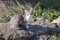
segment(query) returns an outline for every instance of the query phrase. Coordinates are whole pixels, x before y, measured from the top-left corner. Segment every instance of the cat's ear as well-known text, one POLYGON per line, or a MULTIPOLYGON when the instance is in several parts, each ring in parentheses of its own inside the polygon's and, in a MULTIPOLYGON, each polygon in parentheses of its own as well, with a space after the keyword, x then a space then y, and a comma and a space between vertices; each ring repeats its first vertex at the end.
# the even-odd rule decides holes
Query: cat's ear
POLYGON ((33 12, 33 8, 32 7, 28 8, 31 9, 29 11, 25 10, 23 11, 27 14, 31 14, 33 12))
POLYGON ((33 7, 29 7, 29 8, 30 13, 33 9, 33 7))
POLYGON ((28 12, 29 13, 31 14, 33 11, 33 9, 32 6, 28 12))

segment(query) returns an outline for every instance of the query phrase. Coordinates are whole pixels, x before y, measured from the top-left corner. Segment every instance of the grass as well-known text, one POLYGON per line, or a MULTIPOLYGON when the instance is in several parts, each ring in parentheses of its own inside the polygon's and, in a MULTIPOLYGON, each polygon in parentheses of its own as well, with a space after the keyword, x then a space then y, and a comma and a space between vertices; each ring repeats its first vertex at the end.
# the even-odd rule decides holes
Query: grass
MULTIPOLYGON (((60 16, 60 12, 53 9, 48 9, 50 8, 46 9, 42 8, 44 9, 42 9, 39 5, 39 8, 36 8, 33 12, 33 17, 43 17, 49 20, 50 21, 54 20, 55 19, 60 16)), ((18 6, 14 7, 9 7, 6 11, 8 12, 6 14, 8 15, 3 15, 5 16, 1 18, 0 21, 1 22, 8 22, 13 15, 19 13, 24 13, 24 9, 23 9, 18 6)), ((25 9, 27 9, 26 6, 25 9)))
POLYGON ((49 20, 50 21, 54 20, 55 19, 60 16, 60 12, 53 9, 48 9, 50 8, 46 9, 41 9, 40 7, 34 11, 33 12, 33 16, 36 17, 43 17, 49 20))

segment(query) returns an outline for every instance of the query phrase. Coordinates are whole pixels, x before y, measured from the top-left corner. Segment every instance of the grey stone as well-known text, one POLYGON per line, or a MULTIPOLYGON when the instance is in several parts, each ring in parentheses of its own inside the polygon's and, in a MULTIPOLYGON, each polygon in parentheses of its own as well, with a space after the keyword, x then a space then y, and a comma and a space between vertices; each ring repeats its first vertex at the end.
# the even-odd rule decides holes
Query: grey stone
POLYGON ((33 25, 38 25, 46 27, 48 27, 48 26, 50 23, 50 21, 42 17, 43 18, 36 18, 35 17, 36 21, 31 23, 33 25))
POLYGON ((51 23, 47 26, 49 26, 49 28, 53 28, 54 29, 60 27, 55 23, 51 23))
POLYGON ((45 35, 41 35, 39 38, 39 40, 49 40, 47 39, 51 36, 47 35, 49 36, 45 35))
POLYGON ((56 40, 56 35, 51 35, 53 36, 50 36, 48 40, 56 40))
POLYGON ((56 24, 60 23, 60 15, 59 17, 53 20, 52 23, 58 23, 56 24))
POLYGON ((33 36, 33 35, 34 34, 26 30, 21 30, 11 29, 9 30, 5 33, 3 37, 7 40, 8 39, 14 39, 21 40, 24 39, 22 40, 29 39, 33 36))
POLYGON ((30 28, 26 29, 34 33, 34 35, 43 34, 44 34, 50 30, 50 28, 37 25, 29 25, 29 27, 30 28))

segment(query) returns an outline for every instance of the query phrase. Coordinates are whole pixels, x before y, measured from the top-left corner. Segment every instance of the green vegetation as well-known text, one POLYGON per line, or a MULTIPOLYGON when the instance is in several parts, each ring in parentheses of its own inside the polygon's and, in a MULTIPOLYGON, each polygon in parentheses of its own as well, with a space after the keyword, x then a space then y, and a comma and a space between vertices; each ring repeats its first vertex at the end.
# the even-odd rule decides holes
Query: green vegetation
MULTIPOLYGON (((51 21, 55 19, 60 16, 60 12, 53 9, 49 9, 48 7, 48 9, 44 9, 43 7, 43 9, 40 7, 36 9, 33 11, 33 17, 42 17, 46 18, 51 21)), ((7 9, 7 16, 2 17, 4 18, 4 20, 0 19, 0 22, 4 21, 2 22, 8 22, 10 19, 10 17, 17 13, 23 13, 24 10, 18 6, 16 7, 11 7, 7 9)))
MULTIPOLYGON (((57 18, 58 17, 60 16, 60 0, 48 0, 46 1, 46 0, 43 0, 41 2, 39 2, 41 4, 37 8, 34 8, 34 11, 33 11, 33 17, 44 17, 44 18, 47 18, 49 21, 51 21, 57 18)), ((6 12, 6 13, 4 12, 5 14, 0 17, 0 22, 8 22, 10 20, 11 16, 13 16, 14 14, 16 14, 16 13, 24 13, 24 9, 27 9, 28 10, 28 7, 25 6, 23 4, 21 4, 17 1, 17 4, 16 3, 15 4, 9 4, 5 0, 6 4, 5 5, 8 5, 7 8, 4 7, 6 12), (12 6, 12 5, 14 5, 12 6), (3 17, 1 18, 1 17, 3 17), (11 6, 10 6, 11 5, 11 6), (24 8, 23 8, 24 7, 24 8)), ((36 0, 34 0, 34 1, 32 0, 33 4, 35 3, 36 0)), ((10 1, 7 1, 10 2, 10 1)), ((4 1, 4 0, 3 0, 4 1)), ((40 0, 39 0, 40 1, 40 0)), ((12 2, 12 1, 11 1, 12 2)), ((37 1, 38 2, 38 1, 37 1)), ((14 2, 13 3, 14 3, 14 2)), ((4 5, 3 5, 4 6, 4 5)), ((2 14, 2 13, 1 13, 2 14)))
POLYGON ((51 21, 55 19, 60 16, 60 12, 53 9, 47 9, 47 10, 45 9, 41 10, 43 9, 40 8, 36 9, 33 13, 34 17, 42 17, 46 18, 51 21))

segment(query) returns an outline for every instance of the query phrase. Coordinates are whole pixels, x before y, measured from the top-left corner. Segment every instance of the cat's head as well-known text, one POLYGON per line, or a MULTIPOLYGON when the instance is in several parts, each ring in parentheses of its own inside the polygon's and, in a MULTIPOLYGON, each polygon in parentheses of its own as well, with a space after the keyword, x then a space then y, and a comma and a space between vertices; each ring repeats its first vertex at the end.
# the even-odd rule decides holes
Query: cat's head
POLYGON ((31 17, 33 13, 33 8, 29 8, 31 9, 29 11, 25 10, 24 9, 25 15, 24 13, 25 17, 24 15, 26 21, 30 21, 29 20, 31 17))

